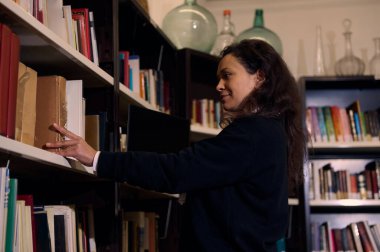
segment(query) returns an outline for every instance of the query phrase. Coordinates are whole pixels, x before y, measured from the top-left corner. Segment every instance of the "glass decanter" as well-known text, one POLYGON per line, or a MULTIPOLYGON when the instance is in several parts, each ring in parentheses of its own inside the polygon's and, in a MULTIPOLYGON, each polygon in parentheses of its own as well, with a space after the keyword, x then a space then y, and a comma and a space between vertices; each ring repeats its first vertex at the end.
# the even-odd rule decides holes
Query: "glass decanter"
POLYGON ((235 29, 234 25, 231 21, 231 11, 229 10, 224 10, 223 13, 223 27, 221 31, 216 38, 214 45, 210 53, 211 54, 217 56, 219 56, 220 52, 227 46, 228 46, 234 42, 235 38, 234 29, 235 29))
POLYGON ((206 9, 196 3, 196 0, 185 0, 184 4, 177 7, 170 11, 164 18, 162 28, 165 33, 178 49, 186 48, 190 48, 209 53, 217 35, 217 25, 214 16, 206 9))
POLYGON ((272 31, 264 26, 264 22, 263 11, 262 9, 256 9, 255 12, 255 16, 254 20, 253 27, 250 28, 240 33, 236 39, 239 42, 244 39, 260 39, 265 41, 274 47, 275 50, 281 55, 282 55, 282 44, 280 39, 277 34, 272 31))
POLYGON ((372 40, 374 40, 375 48, 375 53, 373 57, 371 58, 369 63, 370 69, 370 74, 374 75, 376 79, 380 79, 380 37, 377 37, 372 40))
POLYGON ((363 61, 359 58, 353 55, 352 49, 351 36, 352 32, 350 31, 351 27, 351 20, 346 18, 343 22, 343 24, 345 31, 343 34, 345 39, 345 56, 336 62, 335 67, 335 73, 339 76, 346 76, 363 75, 365 69, 365 65, 363 61))
POLYGON ((315 58, 314 67, 313 71, 315 76, 321 76, 326 75, 326 69, 324 59, 324 52, 323 48, 322 35, 321 26, 317 26, 316 35, 316 41, 315 58))

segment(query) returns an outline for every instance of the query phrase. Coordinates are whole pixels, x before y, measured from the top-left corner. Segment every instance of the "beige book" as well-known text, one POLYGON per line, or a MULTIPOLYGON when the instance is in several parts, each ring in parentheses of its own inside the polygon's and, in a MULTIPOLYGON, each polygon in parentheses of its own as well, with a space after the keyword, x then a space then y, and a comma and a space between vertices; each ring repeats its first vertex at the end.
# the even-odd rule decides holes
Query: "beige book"
POLYGON ((99 115, 86 115, 85 118, 85 139, 88 144, 93 148, 96 150, 98 150, 100 149, 99 136, 100 132, 99 131, 99 115))
POLYGON ((48 142, 54 142, 62 140, 62 137, 58 133, 51 130, 49 128, 54 122, 62 126, 66 125, 67 118, 66 105, 66 81, 63 77, 59 76, 46 76, 44 77, 38 77, 37 84, 37 104, 35 138, 34 146, 41 148, 48 142))
POLYGON ((36 116, 36 106, 37 84, 37 72, 21 63, 19 63, 18 86, 17 91, 16 114, 16 120, 15 139, 26 144, 34 145, 35 132, 36 116))

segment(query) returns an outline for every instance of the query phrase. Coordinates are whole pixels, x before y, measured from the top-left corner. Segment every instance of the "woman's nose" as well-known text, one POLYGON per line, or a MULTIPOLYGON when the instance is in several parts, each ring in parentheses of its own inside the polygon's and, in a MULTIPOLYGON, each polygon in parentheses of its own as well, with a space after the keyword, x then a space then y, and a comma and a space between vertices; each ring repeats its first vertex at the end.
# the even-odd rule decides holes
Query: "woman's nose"
POLYGON ((220 92, 225 89, 224 84, 222 78, 220 81, 219 79, 218 85, 217 83, 216 89, 219 93, 220 92))

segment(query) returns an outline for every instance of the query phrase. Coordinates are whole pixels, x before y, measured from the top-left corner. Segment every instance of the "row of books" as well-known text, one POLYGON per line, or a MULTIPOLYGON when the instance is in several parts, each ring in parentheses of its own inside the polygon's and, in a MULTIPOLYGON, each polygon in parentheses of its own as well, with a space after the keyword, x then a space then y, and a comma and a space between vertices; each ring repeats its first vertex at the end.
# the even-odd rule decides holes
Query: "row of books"
POLYGON ((133 211, 126 211, 122 213, 122 252, 154 252, 158 251, 158 220, 157 222, 158 216, 155 212, 133 211))
POLYGON ((215 128, 220 128, 219 124, 221 119, 222 107, 220 102, 219 101, 215 101, 212 99, 203 98, 205 99, 196 99, 192 100, 192 112, 191 123, 194 125, 200 125, 204 127, 215 128))
MULTIPOLYGON (((82 80, 66 80, 64 77, 56 75, 44 76, 39 76, 36 71, 19 61, 19 53, 20 49, 18 37, 12 32, 8 26, 0 24, 0 107, 0 135, 40 148, 43 148, 46 142, 57 141, 61 139, 61 135, 53 131, 49 130, 49 126, 55 122, 65 127, 77 135, 82 137, 92 143, 98 140, 98 144, 92 144, 99 150, 106 150, 107 143, 105 139, 107 135, 107 117, 100 112, 96 115, 92 115, 87 119, 91 121, 87 127, 85 113, 86 101, 83 97, 83 84, 82 80), (88 129, 89 133, 86 138, 86 127, 88 129)), ((90 173, 93 170, 87 169, 90 173)))
POLYGON ((9 167, 0 167, 0 207, 0 250, 8 252, 49 251, 65 251, 72 252, 76 251, 91 252, 96 251, 94 227, 93 210, 91 206, 81 207, 76 207, 73 205, 51 205, 35 206, 33 199, 33 195, 29 194, 18 195, 18 179, 9 177, 9 167))
POLYGON ((119 78, 122 83, 133 92, 143 99, 149 102, 152 106, 160 111, 170 114, 170 106, 169 102, 170 94, 170 89, 169 82, 164 79, 163 71, 159 70, 151 69, 142 69, 140 66, 140 59, 139 55, 130 55, 129 51, 120 51, 119 53, 120 65, 119 63, 120 71, 119 70, 120 75, 119 78))
POLYGON ((311 174, 309 195, 310 199, 318 200, 322 199, 324 200, 347 199, 379 199, 380 189, 380 161, 378 160, 367 163, 361 172, 355 173, 351 173, 345 169, 341 169, 337 170, 329 163, 319 168, 314 166, 314 163, 311 164, 311 174))
POLYGON ((312 106, 307 108, 306 113, 306 125, 313 142, 317 143, 322 142, 329 142, 333 143, 338 142, 369 141, 379 141, 380 127, 380 122, 379 109, 362 112, 360 106, 360 102, 357 100, 346 108, 335 106, 328 106, 318 107, 312 106))
POLYGON ((62 0, 55 1, 45 0, 13 0, 23 9, 32 15, 62 38, 66 42, 96 64, 99 65, 98 51, 95 31, 94 18, 93 12, 86 8, 71 8, 71 5, 64 5, 62 0))
POLYGON ((311 223, 312 242, 312 251, 325 251, 334 252, 345 251, 368 252, 380 251, 380 224, 371 224, 366 220, 363 221, 353 222, 342 228, 333 228, 329 222, 320 223, 314 222, 311 223))

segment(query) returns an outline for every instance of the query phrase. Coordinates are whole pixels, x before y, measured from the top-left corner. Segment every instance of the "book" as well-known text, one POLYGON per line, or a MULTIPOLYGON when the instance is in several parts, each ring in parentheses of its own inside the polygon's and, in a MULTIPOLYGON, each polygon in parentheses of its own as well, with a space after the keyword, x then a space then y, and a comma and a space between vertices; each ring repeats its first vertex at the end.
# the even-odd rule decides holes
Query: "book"
POLYGON ((349 226, 351 230, 352 235, 356 250, 356 252, 364 252, 360 236, 359 229, 357 223, 351 223, 349 226))
POLYGON ((2 220, 0 223, 0 251, 4 251, 5 247, 5 235, 7 220, 6 222, 6 217, 8 190, 9 170, 7 167, 0 167, 0 220, 2 220))
POLYGON ((129 86, 132 91, 137 94, 138 97, 140 97, 140 59, 138 55, 130 55, 128 61, 129 61, 129 65, 131 69, 130 75, 130 79, 131 81, 129 86))
POLYGON ((8 100, 7 123, 7 132, 6 137, 13 139, 15 138, 15 133, 16 111, 17 96, 18 78, 18 67, 20 59, 20 40, 17 35, 12 32, 11 34, 10 51, 9 69, 8 94, 8 100))
POLYGON ((8 201, 7 222, 6 229, 5 248, 5 252, 11 252, 13 251, 13 247, 15 236, 14 237, 15 232, 16 210, 17 195, 18 185, 18 180, 15 178, 11 178, 9 184, 9 194, 8 201))
POLYGON ((82 115, 83 105, 83 80, 66 80, 66 101, 67 119, 66 128, 70 131, 79 136, 83 138, 85 137, 83 130, 84 119, 82 115))
POLYGON ((99 65, 99 60, 97 44, 95 28, 94 13, 91 11, 89 11, 89 22, 90 32, 91 42, 92 54, 93 62, 97 65, 99 65))
POLYGON ((67 37, 68 35, 66 27, 66 22, 64 17, 63 8, 63 0, 46 0, 46 8, 47 12, 43 13, 46 14, 47 20, 47 27, 58 35, 63 41, 68 42, 68 38, 67 37))
POLYGON ((329 142, 336 142, 336 137, 334 128, 333 121, 331 113, 331 110, 329 106, 326 106, 322 108, 325 121, 326 127, 327 137, 329 142))
POLYGON ((25 202, 25 206, 30 208, 29 209, 28 213, 30 218, 31 226, 31 231, 30 229, 31 234, 33 251, 37 251, 36 242, 36 227, 34 215, 33 211, 34 207, 34 204, 33 195, 29 194, 21 194, 17 195, 17 200, 22 200, 25 202))
POLYGON ((80 43, 81 53, 85 56, 90 60, 92 60, 91 43, 90 33, 89 16, 89 12, 88 8, 72 8, 72 16, 74 20, 78 21, 80 29, 78 30, 79 34, 79 38, 80 43))
POLYGON ((370 252, 375 251, 373 246, 372 245, 369 235, 367 232, 364 221, 360 221, 356 223, 358 230, 361 243, 363 248, 363 252, 370 252))
POLYGON ((93 148, 96 150, 99 150, 100 148, 100 120, 99 115, 87 115, 85 116, 86 124, 85 122, 86 127, 85 134, 85 139, 88 144, 93 148))
POLYGON ((30 145, 34 145, 35 132, 36 116, 36 109, 37 87, 37 72, 20 62, 19 64, 17 96, 16 111, 15 139, 16 140, 30 145))
POLYGON ((10 29, 7 25, 0 23, 0 135, 7 136, 7 126, 8 104, 8 95, 10 67, 10 53, 11 33, 12 33, 10 29))
POLYGON ((67 118, 66 103, 66 81, 64 77, 53 75, 55 76, 50 76, 38 77, 37 82, 37 91, 36 114, 35 142, 34 145, 42 149, 47 142, 54 142, 62 140, 62 138, 60 134, 56 132, 49 130, 49 128, 54 122, 62 126, 66 125, 67 118))
POLYGON ((72 14, 71 5, 64 5, 62 8, 65 21, 65 25, 67 33, 67 42, 75 49, 76 49, 76 45, 74 27, 73 23, 72 14))
POLYGON ((34 212, 34 217, 36 225, 36 243, 37 251, 51 252, 52 250, 50 234, 48 222, 48 218, 47 213, 48 212, 41 210, 34 212))
POLYGON ((358 141, 363 141, 365 138, 363 134, 363 125, 364 125, 361 118, 360 119, 360 114, 362 113, 360 104, 359 100, 356 100, 348 106, 347 105, 347 109, 353 113, 353 118, 354 122, 358 141))

